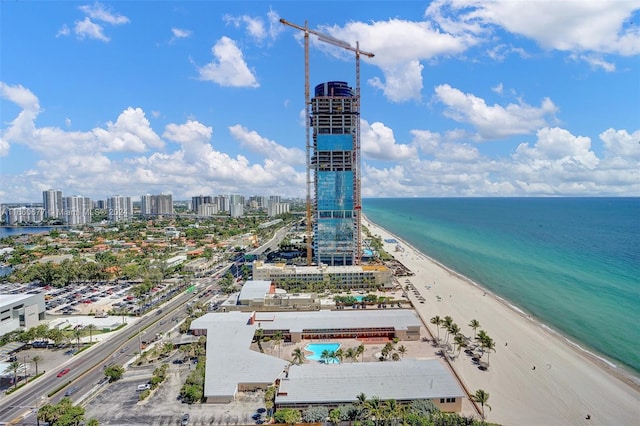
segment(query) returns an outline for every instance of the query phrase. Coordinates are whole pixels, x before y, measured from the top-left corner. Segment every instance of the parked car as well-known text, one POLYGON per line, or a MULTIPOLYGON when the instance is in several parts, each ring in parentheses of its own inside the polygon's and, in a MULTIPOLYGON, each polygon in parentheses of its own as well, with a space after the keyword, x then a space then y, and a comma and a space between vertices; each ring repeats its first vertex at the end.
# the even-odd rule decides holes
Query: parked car
POLYGON ((142 384, 137 386, 137 391, 143 391, 151 389, 151 388, 150 384, 146 383, 148 384, 142 384))

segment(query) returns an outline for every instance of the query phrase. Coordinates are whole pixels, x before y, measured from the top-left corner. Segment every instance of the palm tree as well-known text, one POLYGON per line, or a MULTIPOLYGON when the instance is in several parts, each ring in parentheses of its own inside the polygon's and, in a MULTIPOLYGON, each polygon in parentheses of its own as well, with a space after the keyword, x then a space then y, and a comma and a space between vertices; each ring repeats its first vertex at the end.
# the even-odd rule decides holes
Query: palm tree
POLYGON ((450 327, 453 323, 453 320, 451 316, 445 316, 443 320, 442 321, 442 326, 447 332, 446 339, 448 339, 449 332, 448 331, 450 327))
POLYGON ((491 411, 491 406, 487 404, 487 402, 489 398, 489 393, 481 389, 478 389, 475 393, 475 394, 471 396, 472 401, 476 402, 481 404, 481 411, 482 421, 484 422, 485 418, 484 409, 485 404, 491 411))
POLYGON ((87 324, 89 325, 85 326, 85 329, 89 331, 90 339, 90 345, 92 342, 92 335, 93 331, 97 329, 97 326, 94 324, 87 324))
POLYGON ((477 334, 474 339, 478 342, 480 343, 481 348, 484 354, 484 344, 486 341, 486 339, 488 336, 484 330, 480 330, 477 334))
POLYGON ((275 344, 273 345, 278 347, 278 356, 280 356, 280 345, 282 342, 284 338, 282 331, 277 331, 274 335, 272 339, 274 343, 275 344))
POLYGON ((468 325, 473 329, 474 333, 474 340, 476 336, 476 329, 477 329, 481 326, 478 320, 474 319, 472 319, 468 325))
POLYGON ((18 383, 17 377, 17 373, 21 366, 19 362, 18 361, 14 361, 9 364, 5 371, 10 371, 13 373, 14 381, 14 387, 17 387, 17 381, 18 383))
POLYGON ((342 363, 344 358, 345 358, 345 351, 344 351, 340 348, 338 348, 334 353, 334 358, 340 362, 338 363, 342 363))
POLYGON ((366 401, 365 405, 370 417, 374 417, 374 424, 377 426, 379 421, 380 421, 382 416, 383 410, 382 404, 380 398, 376 396, 374 396, 366 401))
POLYGON ((488 336, 487 336, 484 342, 484 347, 487 351, 488 356, 487 361, 488 363, 489 361, 489 357, 490 353, 493 349, 494 353, 496 349, 495 341, 494 343, 493 339, 488 336))
POLYGON ((73 336, 75 337, 77 344, 78 349, 80 346, 80 339, 83 335, 84 333, 82 328, 78 327, 75 327, 73 331, 73 336))
POLYGON ((305 354, 303 350, 299 348, 295 348, 292 352, 291 354, 292 358, 292 362, 295 364, 303 364, 306 359, 305 354))
POLYGON ((361 393, 357 395, 357 399, 355 405, 359 411, 358 415, 358 419, 361 420, 365 420, 368 416, 367 398, 365 394, 361 392, 361 393))
POLYGON ((430 319, 430 323, 436 326, 437 332, 437 337, 438 341, 440 340, 439 335, 439 330, 440 326, 442 323, 442 319, 437 315, 430 319))
POLYGON ((357 354, 361 356, 361 362, 363 362, 363 358, 365 350, 365 346, 362 344, 360 344, 357 348, 357 354))
POLYGON ((42 361, 43 359, 41 356, 37 355, 36 355, 32 357, 31 360, 35 365, 35 375, 38 376, 38 363, 42 361))
POLYGON ((460 352, 462 348, 466 346, 466 337, 459 333, 455 335, 454 340, 454 346, 457 345, 458 347, 458 352, 460 352))
POLYGON ((254 337, 256 342, 259 349, 261 353, 265 353, 264 352, 262 345, 262 341, 264 337, 264 330, 260 328, 257 328, 254 337))
POLYGON ((459 333, 460 329, 460 328, 457 324, 453 323, 447 328, 448 333, 447 338, 447 342, 450 335, 454 335, 454 336, 459 333))
POLYGON ((407 351, 407 349, 404 345, 400 345, 397 349, 398 353, 400 353, 402 358, 403 358, 407 351))
POLYGON ((346 359, 350 359, 353 364, 354 359, 355 360, 357 360, 358 355, 357 350, 356 348, 348 348, 345 353, 345 357, 346 359))

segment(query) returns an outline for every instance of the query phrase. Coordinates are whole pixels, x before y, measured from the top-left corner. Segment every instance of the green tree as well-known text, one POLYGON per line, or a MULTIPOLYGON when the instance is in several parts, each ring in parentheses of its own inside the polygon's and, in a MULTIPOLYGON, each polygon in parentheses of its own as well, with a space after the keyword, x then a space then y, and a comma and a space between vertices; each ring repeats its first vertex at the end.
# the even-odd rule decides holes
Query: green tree
POLYGON ((74 406, 72 400, 69 398, 65 397, 57 404, 46 404, 38 410, 37 417, 53 426, 78 426, 84 421, 85 409, 80 406, 74 406))
POLYGON ((335 425, 337 425, 341 420, 341 412, 339 409, 335 408, 336 409, 332 409, 329 413, 329 421, 335 425))
POLYGON ((439 329, 442 324, 442 319, 437 315, 430 319, 430 323, 436 326, 437 332, 437 337, 438 341, 440 341, 439 334, 439 329))
POLYGON ((5 371, 8 371, 13 373, 14 388, 15 387, 17 387, 17 381, 18 383, 17 376, 18 370, 20 370, 21 365, 18 361, 14 361, 9 364, 5 371))
POLYGON ((478 320, 474 319, 472 319, 468 325, 473 329, 474 333, 474 340, 476 336, 476 330, 481 326, 478 320))
POLYGON ((277 346, 278 348, 278 354, 279 358, 281 356, 280 351, 280 346, 284 338, 282 331, 277 331, 274 335, 272 339, 274 346, 277 346))
POLYGON ((105 376, 109 378, 109 382, 113 382, 119 380, 123 375, 125 370, 124 369, 121 365, 116 365, 118 364, 107 367, 104 372, 105 376))
POLYGON ((295 364, 299 365, 305 362, 306 358, 305 354, 303 350, 299 348, 295 348, 292 352, 291 354, 292 358, 292 363, 295 364))
POLYGON ((92 343, 92 337, 93 331, 97 329, 97 326, 94 324, 87 324, 89 325, 85 326, 85 329, 88 330, 90 338, 90 343, 92 343))
POLYGON ((34 355, 31 359, 31 360, 35 365, 35 374, 37 377, 38 373, 38 363, 42 361, 43 359, 42 357, 38 355, 34 355))
POLYGON ((404 345, 400 345, 397 349, 398 353, 401 355, 402 359, 407 352, 407 348, 404 345))
POLYGON ((489 399, 489 393, 481 389, 478 389, 475 393, 474 395, 471 395, 471 399, 475 402, 480 404, 481 406, 481 415, 483 423, 485 419, 485 415, 484 408, 486 405, 491 411, 491 406, 486 403, 489 399))
POLYGON ((254 333, 254 338, 260 352, 264 353, 263 347, 262 346, 262 342, 264 339, 264 330, 260 328, 257 328, 255 334, 254 333))
POLYGON ((360 344, 356 349, 358 355, 361 356, 361 362, 363 362, 363 359, 365 351, 365 346, 362 344, 360 344))

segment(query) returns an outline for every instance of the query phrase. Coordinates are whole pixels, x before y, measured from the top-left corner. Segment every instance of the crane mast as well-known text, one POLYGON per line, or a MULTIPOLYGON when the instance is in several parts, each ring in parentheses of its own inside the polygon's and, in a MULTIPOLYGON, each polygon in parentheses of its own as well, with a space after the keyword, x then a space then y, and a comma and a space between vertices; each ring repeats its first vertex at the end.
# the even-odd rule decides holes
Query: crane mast
MULTIPOLYGON (((311 146, 310 111, 311 107, 309 75, 309 33, 317 36, 320 41, 354 52, 356 61, 356 110, 359 114, 360 108, 360 54, 364 55, 370 58, 374 57, 373 53, 360 50, 358 41, 355 48, 346 42, 314 30, 309 29, 306 20, 304 27, 290 22, 282 18, 279 22, 304 32, 305 89, 305 116, 306 138, 306 225, 307 251, 307 265, 311 266, 312 256, 312 223, 311 200, 311 177, 310 173, 311 159, 311 146)), ((360 118, 358 114, 356 122, 356 133, 353 159, 356 174, 354 192, 354 209, 356 213, 356 243, 354 263, 360 265, 362 248, 361 237, 362 230, 361 217, 361 189, 360 184, 361 180, 360 153, 360 118)))

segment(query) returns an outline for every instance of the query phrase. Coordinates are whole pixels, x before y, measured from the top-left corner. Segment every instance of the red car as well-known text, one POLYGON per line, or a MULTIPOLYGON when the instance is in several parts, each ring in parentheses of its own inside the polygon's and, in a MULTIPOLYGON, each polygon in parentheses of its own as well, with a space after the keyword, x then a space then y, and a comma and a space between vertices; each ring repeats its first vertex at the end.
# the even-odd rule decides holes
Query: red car
POLYGON ((71 370, 68 368, 66 368, 62 370, 57 374, 57 377, 61 377, 68 373, 71 370))

